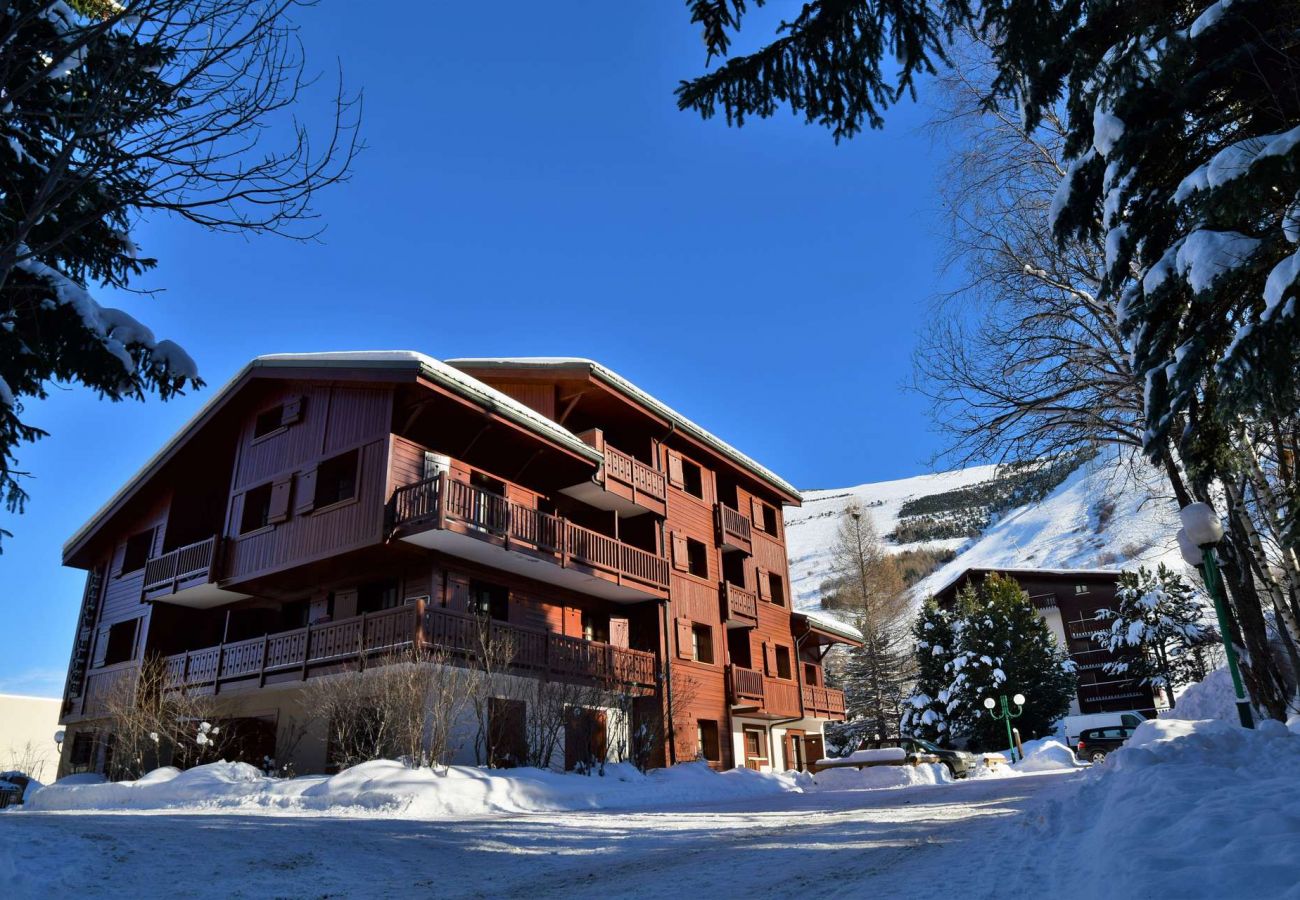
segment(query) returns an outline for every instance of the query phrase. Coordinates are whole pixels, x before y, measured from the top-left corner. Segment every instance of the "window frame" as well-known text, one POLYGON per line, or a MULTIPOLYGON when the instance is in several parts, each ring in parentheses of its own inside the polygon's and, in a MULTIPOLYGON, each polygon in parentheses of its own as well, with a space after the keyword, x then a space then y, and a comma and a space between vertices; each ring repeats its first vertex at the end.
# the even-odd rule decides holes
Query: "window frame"
POLYGON ((702 623, 691 622, 692 652, 691 658, 694 662, 707 665, 716 665, 717 654, 715 652, 713 630, 711 626, 702 623), (701 653, 701 648, 706 648, 707 652, 703 657, 701 653))
POLYGON ((243 491, 237 537, 241 538, 275 527, 274 523, 269 521, 270 517, 272 496, 274 488, 274 481, 269 481, 243 491), (260 524, 249 527, 250 498, 263 492, 266 494, 260 524))
POLYGON ((285 404, 281 402, 260 411, 254 418, 252 440, 253 444, 260 442, 287 430, 287 426, 284 421, 285 404), (259 431, 265 420, 276 422, 273 426, 264 431, 259 431))
POLYGON ((100 668, 132 662, 135 658, 142 616, 110 624, 104 633, 105 650, 100 668), (126 642, 125 655, 121 655, 122 645, 126 642), (110 654, 113 649, 120 651, 117 655, 110 654), (129 641, 125 636, 129 633, 129 641))
POLYGON ((152 555, 157 532, 157 525, 130 535, 124 543, 124 548, 122 562, 117 576, 123 577, 144 569, 152 555), (139 561, 139 565, 128 565, 135 561, 132 559, 133 543, 138 540, 144 545, 143 556, 139 561))
POLYGON ((701 465, 684 456, 681 458, 682 478, 682 485, 681 490, 685 493, 702 501, 706 499, 704 469, 701 465), (698 492, 692 489, 693 485, 698 486, 698 492))
POLYGON ((359 500, 361 485, 361 447, 354 447, 322 460, 315 467, 315 482, 313 486, 313 514, 331 510, 359 500), (352 470, 351 495, 330 500, 324 502, 321 494, 322 486, 327 483, 327 479, 322 478, 322 473, 332 464, 345 459, 350 456, 354 457, 354 464, 352 470))
POLYGON ((721 730, 717 720, 703 719, 697 719, 697 752, 706 762, 717 763, 722 762, 722 751, 721 730), (713 749, 713 756, 708 752, 713 749))
POLYGON ((790 647, 780 644, 773 644, 773 658, 775 665, 775 677, 781 680, 794 681, 793 656, 790 647), (783 658, 786 665, 782 666, 783 658), (784 667, 784 675, 782 672, 784 667))

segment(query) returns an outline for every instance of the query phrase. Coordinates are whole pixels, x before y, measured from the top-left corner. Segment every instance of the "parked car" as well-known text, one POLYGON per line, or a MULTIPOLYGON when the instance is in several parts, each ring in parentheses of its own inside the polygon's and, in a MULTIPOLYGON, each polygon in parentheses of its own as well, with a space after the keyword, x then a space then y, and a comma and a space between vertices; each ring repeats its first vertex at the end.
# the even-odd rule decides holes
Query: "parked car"
POLYGON ((1076 746, 1080 734, 1086 729, 1106 727, 1120 727, 1135 728, 1147 718, 1137 710, 1121 711, 1070 716, 1065 717, 1063 721, 1066 744, 1072 748, 1076 746))
POLYGON ((909 737, 895 739, 871 740, 862 742, 861 749, 878 749, 888 747, 902 747, 909 755, 909 762, 927 762, 936 761, 944 765, 955 778, 963 778, 973 772, 979 763, 979 755, 962 751, 944 749, 928 741, 909 737), (929 756, 933 759, 922 759, 929 756))
POLYGON ((1079 736, 1075 750, 1077 758, 1097 764, 1103 762, 1107 754, 1123 745, 1133 733, 1135 729, 1131 727, 1115 726, 1085 729, 1079 736))
POLYGON ((18 772, 2 772, 0 776, 0 809, 13 805, 21 804, 30 780, 26 775, 18 772))

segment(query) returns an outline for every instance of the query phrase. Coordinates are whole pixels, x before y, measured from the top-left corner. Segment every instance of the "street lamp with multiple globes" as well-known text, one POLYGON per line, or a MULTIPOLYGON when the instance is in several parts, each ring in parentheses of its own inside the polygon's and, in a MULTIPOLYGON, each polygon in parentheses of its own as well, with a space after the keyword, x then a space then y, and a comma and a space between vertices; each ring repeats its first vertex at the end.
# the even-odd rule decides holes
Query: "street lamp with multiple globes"
POLYGON ((1017 757, 1011 724, 1011 720, 1020 716, 1023 712, 1023 706, 1026 700, 1023 694, 1017 693, 1011 698, 1017 708, 1014 712, 1009 708, 1008 699, 1004 694, 1000 696, 1001 713, 995 712, 996 701, 991 697, 984 698, 983 705, 991 717, 1005 722, 1011 761, 1015 762, 1017 757))
POLYGON ((1214 605, 1234 688, 1236 703, 1241 723, 1246 729, 1254 727, 1249 701, 1246 697, 1235 648, 1231 640, 1220 572, 1215 547, 1222 540, 1224 532, 1221 522, 1211 506, 1202 502, 1190 504, 1179 511, 1183 527, 1178 534, 1178 541, 1184 561, 1200 570, 1214 605))

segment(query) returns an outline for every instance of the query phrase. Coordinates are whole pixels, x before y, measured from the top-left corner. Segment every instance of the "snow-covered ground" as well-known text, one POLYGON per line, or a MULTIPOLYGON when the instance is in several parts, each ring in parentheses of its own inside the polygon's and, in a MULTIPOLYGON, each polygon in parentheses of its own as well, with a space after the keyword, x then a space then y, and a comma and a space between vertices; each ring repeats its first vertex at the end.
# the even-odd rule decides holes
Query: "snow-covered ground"
MULTIPOLYGON (((1161 561, 1182 568, 1174 537, 1179 527, 1176 507, 1158 471, 1139 459, 1103 455, 1075 471, 1043 500, 1006 512, 975 540, 927 541, 924 546, 955 549, 959 555, 913 588, 918 601, 971 567, 1030 568, 1125 568, 1141 564, 1153 567, 1161 561)), ((847 506, 856 502, 870 517, 882 537, 896 528, 899 508, 908 500, 986 481, 994 476, 994 466, 980 466, 956 471, 835 490, 805 491, 803 509, 788 510, 786 529, 797 608, 816 608, 820 601, 820 584, 830 576, 832 546, 840 517, 847 506)), ((920 545, 886 545, 894 552, 920 545)))
MULTIPOLYGON (((30 809, 0 811, 0 897, 99 896, 284 897, 430 895, 442 897, 528 896, 679 897, 682 892, 771 897, 810 893, 827 897, 900 896, 919 898, 1098 895, 1114 898, 1300 898, 1300 735, 1275 721, 1250 732, 1223 721, 1156 720, 1146 723, 1102 765, 1078 770, 1048 740, 1031 745, 1026 765, 956 783, 923 773, 842 771, 820 779, 741 776, 754 791, 733 795, 727 777, 696 768, 667 780, 694 788, 689 801, 665 788, 659 803, 636 809, 592 809, 469 816, 345 805, 312 811, 271 807, 205 808, 215 784, 192 786, 192 797, 174 809, 128 810, 112 791, 69 793, 69 788, 45 788, 30 809), (38 808, 61 796, 99 799, 117 811, 41 812, 38 808)), ((550 776, 595 787, 548 787, 550 799, 593 791, 612 807, 619 789, 580 775, 550 776)), ((395 774, 380 766, 355 775, 390 781, 395 774)), ((341 803, 348 795, 341 781, 332 792, 341 803)), ((531 774, 493 776, 527 781, 531 774)), ((422 781, 406 790, 425 793, 422 781)))

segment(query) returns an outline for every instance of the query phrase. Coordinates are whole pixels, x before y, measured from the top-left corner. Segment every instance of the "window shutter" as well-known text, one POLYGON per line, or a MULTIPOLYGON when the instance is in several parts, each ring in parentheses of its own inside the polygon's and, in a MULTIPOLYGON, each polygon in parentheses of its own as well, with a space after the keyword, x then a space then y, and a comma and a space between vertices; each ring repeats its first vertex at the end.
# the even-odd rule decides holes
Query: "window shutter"
POLYGON ((770 588, 767 574, 762 568, 755 568, 755 576, 756 588, 759 599, 765 601, 770 601, 771 597, 770 592, 770 588))
POLYGON ((775 677, 777 671, 775 645, 764 641, 763 646, 765 670, 765 674, 770 677, 775 677))
POLYGON ((671 538, 672 542, 672 563, 674 567, 679 570, 685 571, 689 569, 689 555, 686 537, 682 534, 673 531, 671 538))
POLYGON ((289 518, 290 499, 292 483, 292 476, 285 476, 273 482, 269 506, 267 522, 272 524, 284 522, 289 518))
POLYGON ((610 617, 609 626, 609 642, 612 646, 622 648, 628 648, 630 639, 629 632, 629 620, 625 618, 610 617))
POLYGON ((692 625, 689 620, 679 618, 675 620, 676 626, 677 654, 682 659, 693 659, 692 625))
POLYGON ((301 396, 294 396, 286 399, 282 408, 282 412, 280 424, 283 426, 294 424, 301 420, 305 402, 305 398, 301 396))
POLYGON ((447 595, 446 604, 449 609, 459 612, 469 612, 470 586, 468 579, 458 575, 449 575, 447 583, 447 595))
POLYGON ((109 633, 109 627, 101 627, 97 633, 95 643, 91 666, 93 668, 103 666, 106 655, 109 633))
POLYGON ((297 503, 294 507, 294 512, 298 514, 309 512, 314 508, 317 474, 316 466, 301 473, 298 478, 297 503))
POLYGON ((668 479, 670 484, 675 487, 680 488, 684 488, 684 477, 682 461, 682 457, 673 451, 667 451, 668 471, 668 479))
POLYGON ((754 529, 763 530, 764 519, 763 514, 763 503, 756 497, 751 497, 751 522, 754 529))

